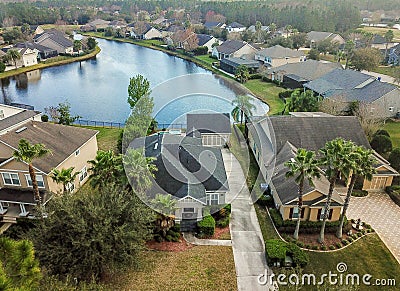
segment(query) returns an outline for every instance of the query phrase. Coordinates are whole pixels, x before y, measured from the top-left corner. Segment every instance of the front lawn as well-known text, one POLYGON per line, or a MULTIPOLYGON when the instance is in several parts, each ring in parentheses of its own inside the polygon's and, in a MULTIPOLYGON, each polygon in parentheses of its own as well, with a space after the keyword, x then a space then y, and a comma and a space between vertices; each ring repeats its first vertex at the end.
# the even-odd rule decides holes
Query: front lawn
POLYGON ((196 59, 200 60, 200 61, 205 63, 209 66, 211 67, 213 62, 217 62, 219 61, 215 59, 210 57, 210 55, 206 54, 208 55, 200 55, 193 57, 196 59))
POLYGON ((99 131, 97 138, 99 151, 100 150, 106 151, 111 149, 115 151, 117 151, 117 144, 118 138, 122 129, 114 128, 92 127, 94 126, 81 126, 90 129, 99 131))
POLYGON ((236 276, 232 248, 220 246, 195 246, 187 250, 179 252, 145 251, 143 254, 144 265, 139 271, 128 271, 112 279, 109 285, 115 290, 237 290, 236 276))
POLYGON ((398 147, 400 147, 400 122, 396 122, 392 121, 388 120, 383 127, 384 130, 388 131, 388 132, 390 135, 391 141, 392 139, 393 148, 398 147))
POLYGON ((280 87, 273 83, 265 82, 260 79, 254 79, 246 82, 244 85, 255 95, 263 101, 268 104, 270 108, 269 115, 276 115, 281 114, 285 106, 283 101, 279 98, 278 94, 286 90, 280 87))

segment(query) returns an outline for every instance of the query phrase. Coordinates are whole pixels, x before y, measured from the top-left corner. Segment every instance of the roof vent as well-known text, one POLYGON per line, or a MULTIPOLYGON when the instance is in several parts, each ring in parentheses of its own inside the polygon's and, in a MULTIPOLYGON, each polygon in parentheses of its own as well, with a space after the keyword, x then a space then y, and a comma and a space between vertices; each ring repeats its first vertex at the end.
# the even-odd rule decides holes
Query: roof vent
POLYGON ((27 127, 23 127, 21 128, 20 128, 14 132, 19 133, 27 129, 27 127))
POLYGON ((154 150, 157 150, 158 148, 158 142, 156 142, 154 146, 154 150))

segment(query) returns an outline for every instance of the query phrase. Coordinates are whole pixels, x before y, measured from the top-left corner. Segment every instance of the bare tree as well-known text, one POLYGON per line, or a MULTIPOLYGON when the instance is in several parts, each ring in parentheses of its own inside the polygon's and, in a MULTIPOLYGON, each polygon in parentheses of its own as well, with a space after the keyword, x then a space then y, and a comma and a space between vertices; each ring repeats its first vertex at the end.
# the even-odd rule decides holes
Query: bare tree
POLYGON ((360 102, 358 107, 355 111, 355 116, 357 116, 363 129, 369 140, 371 140, 374 134, 377 130, 383 126, 385 119, 385 111, 383 107, 378 104, 372 104, 360 102))
POLYGON ((134 26, 134 31, 137 37, 141 37, 146 31, 146 23, 143 21, 137 21, 134 26))

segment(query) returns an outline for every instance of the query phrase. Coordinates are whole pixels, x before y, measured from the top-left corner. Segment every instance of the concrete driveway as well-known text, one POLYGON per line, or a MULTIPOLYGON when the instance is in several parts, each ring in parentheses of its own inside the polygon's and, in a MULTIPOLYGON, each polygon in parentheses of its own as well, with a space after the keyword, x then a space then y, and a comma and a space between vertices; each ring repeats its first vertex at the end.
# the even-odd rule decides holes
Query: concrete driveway
POLYGON ((357 219, 359 218, 372 226, 385 244, 400 264, 400 207, 395 204, 385 192, 372 192, 366 197, 358 198, 352 196, 347 215, 350 218, 357 219))
POLYGON ((273 290, 273 288, 267 285, 260 285, 258 282, 258 276, 265 273, 267 268, 270 275, 272 272, 267 265, 265 257, 264 242, 256 214, 254 206, 251 201, 250 193, 247 187, 242 169, 238 161, 233 154, 226 150, 223 150, 223 157, 227 173, 230 190, 227 200, 231 202, 232 209, 230 226, 232 245, 234 257, 237 279, 238 290, 273 290))

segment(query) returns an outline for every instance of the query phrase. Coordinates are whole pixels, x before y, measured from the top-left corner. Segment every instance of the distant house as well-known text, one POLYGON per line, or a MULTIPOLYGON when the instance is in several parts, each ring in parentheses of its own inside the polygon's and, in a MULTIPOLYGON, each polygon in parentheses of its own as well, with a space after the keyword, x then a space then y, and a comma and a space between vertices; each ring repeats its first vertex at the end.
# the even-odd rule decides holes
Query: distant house
POLYGON ((41 34, 37 35, 34 36, 34 42, 40 45, 50 48, 54 50, 57 50, 58 54, 73 54, 73 42, 68 38, 67 38, 65 34, 55 29, 48 29, 50 30, 45 30, 45 32, 41 34))
POLYGON ((128 25, 127 24, 125 21, 116 20, 112 20, 114 21, 110 21, 108 27, 112 27, 113 29, 124 28, 128 25))
POLYGON ((260 66, 260 62, 253 60, 248 60, 244 58, 238 58, 232 57, 234 58, 225 58, 220 60, 220 68, 228 73, 233 74, 235 74, 237 69, 239 66, 243 66, 247 67, 250 73, 255 73, 260 66))
POLYGON ((336 69, 319 78, 305 84, 303 88, 312 90, 317 94, 323 97, 345 102, 358 101, 370 105, 372 114, 375 110, 379 110, 379 114, 382 114, 387 117, 391 117, 400 111, 400 90, 397 86, 387 83, 379 81, 374 77, 354 70, 346 70, 336 69))
POLYGON ((208 49, 208 53, 211 53, 214 46, 222 43, 223 42, 214 37, 210 35, 204 34, 197 34, 198 41, 198 45, 201 46, 206 46, 208 49))
POLYGON ((88 178, 88 171, 89 165, 87 161, 95 158, 97 149, 96 131, 77 127, 41 122, 39 113, 34 111, 20 109, 1 105, 4 116, 0 121, 0 142, 0 215, 9 222, 16 222, 16 218, 31 216, 33 207, 38 203, 34 200, 32 189, 32 182, 29 175, 27 164, 20 162, 13 158, 13 153, 21 139, 25 139, 34 144, 42 143, 53 152, 44 158, 35 160, 33 164, 43 204, 47 203, 53 193, 59 193, 62 189, 62 185, 56 184, 50 177, 51 172, 54 168, 59 170, 74 167, 79 174, 75 182, 66 186, 72 191, 84 183, 88 178))
POLYGON ((203 146, 209 146, 220 147, 224 145, 230 141, 231 130, 230 113, 206 113, 202 114, 198 113, 196 114, 187 114, 187 129, 186 134, 187 136, 201 138, 203 146))
POLYGON ((224 58, 239 57, 239 58, 245 55, 253 54, 257 52, 257 50, 252 46, 246 42, 242 41, 234 40, 227 40, 220 45, 213 48, 212 53, 213 56, 220 60, 224 58))
MULTIPOLYGON (((321 169, 321 179, 313 179, 313 186, 305 182, 302 214, 298 212, 297 206, 298 202, 298 186, 294 178, 286 178, 285 175, 288 170, 284 163, 294 158, 299 148, 316 151, 323 147, 325 143, 339 137, 352 141, 356 144, 371 149, 370 145, 357 118, 352 116, 328 116, 324 114, 307 113, 296 116, 275 116, 259 119, 247 124, 249 145, 260 168, 261 175, 269 182, 269 186, 277 209, 281 214, 284 220, 294 220, 298 219, 314 221, 321 220, 328 192, 329 182, 324 177, 321 169), (274 132, 274 139, 271 139, 271 132, 274 132)), ((372 181, 364 180, 363 189, 369 191, 379 191, 392 184, 393 177, 399 175, 389 164, 386 160, 376 153, 373 154, 376 160, 375 167, 378 173, 373 176, 372 181)), ((335 191, 332 198, 331 210, 328 214, 328 221, 336 221, 340 218, 340 214, 343 206, 343 200, 335 191)))
POLYGON ((58 56, 58 54, 57 50, 43 46, 39 44, 31 42, 26 42, 22 43, 18 43, 14 46, 20 48, 29 48, 32 50, 37 50, 38 54, 38 60, 44 60, 53 57, 58 56))
POLYGON ((284 87, 292 89, 302 88, 305 83, 309 82, 318 78, 335 69, 343 69, 340 63, 336 62, 318 61, 309 59, 304 62, 291 63, 276 67, 272 67, 267 70, 265 75, 269 80, 281 82, 284 87))
POLYGON ((1 35, 0 38, 0 45, 2 45, 6 42, 4 42, 4 39, 1 35))
POLYGON ((153 157, 157 159, 153 162, 159 170, 155 173, 155 182, 149 192, 150 198, 156 194, 170 194, 177 201, 175 213, 175 221, 181 224, 181 231, 194 230, 197 221, 201 220, 205 214, 203 212, 207 206, 218 205, 224 205, 226 195, 229 189, 222 153, 220 149, 209 147, 202 145, 202 139, 192 137, 169 134, 155 134, 153 135, 136 139, 131 143, 131 147, 136 148, 144 148, 146 157, 153 157))
POLYGON ((233 22, 231 23, 224 28, 230 33, 231 32, 242 32, 246 30, 246 27, 243 25, 237 22, 233 22))
POLYGON ((152 26, 148 23, 143 23, 143 27, 139 29, 136 25, 137 24, 133 23, 127 26, 127 27, 130 32, 130 36, 137 39, 145 39, 143 40, 150 39, 158 39, 162 38, 162 33, 157 29, 152 26))
POLYGON ((96 19, 86 24, 85 26, 92 27, 96 28, 95 29, 95 30, 102 29, 104 29, 103 30, 109 26, 110 22, 102 19, 96 19))
POLYGON ((21 58, 16 60, 14 64, 14 60, 8 60, 7 64, 14 67, 16 64, 16 68, 25 67, 26 67, 38 64, 38 52, 36 49, 32 49, 28 47, 21 47, 15 46, 11 47, 4 48, 3 51, 6 52, 11 49, 17 50, 20 54, 21 58))
POLYGON ((222 29, 226 27, 226 24, 219 22, 206 22, 205 21, 204 26, 206 29, 210 30, 218 28, 222 29))
MULTIPOLYGON (((248 27, 247 30, 248 31, 252 33, 255 33, 256 32, 256 28, 255 25, 252 25, 248 27)), ((269 26, 261 26, 261 30, 260 28, 261 31, 270 32, 269 26)))
POLYGON ((307 40, 309 41, 311 49, 312 48, 314 48, 318 42, 328 40, 332 43, 336 43, 340 45, 345 43, 345 40, 339 34, 328 32, 312 31, 308 33, 307 34, 307 40))
POLYGON ((382 36, 377 34, 375 34, 373 38, 371 43, 371 47, 374 48, 381 50, 386 50, 386 44, 388 49, 389 49, 397 45, 399 43, 395 42, 391 42, 387 43, 386 39, 382 36))
POLYGON ((279 45, 275 45, 275 46, 263 49, 255 53, 255 60, 263 62, 265 66, 271 67, 275 67, 290 63, 295 63, 305 61, 306 59, 305 53, 302 51, 293 50, 288 48, 283 47, 279 45))
POLYGON ((396 65, 400 65, 400 44, 397 44, 397 45, 391 48, 388 57, 388 63, 391 64, 396 65))

